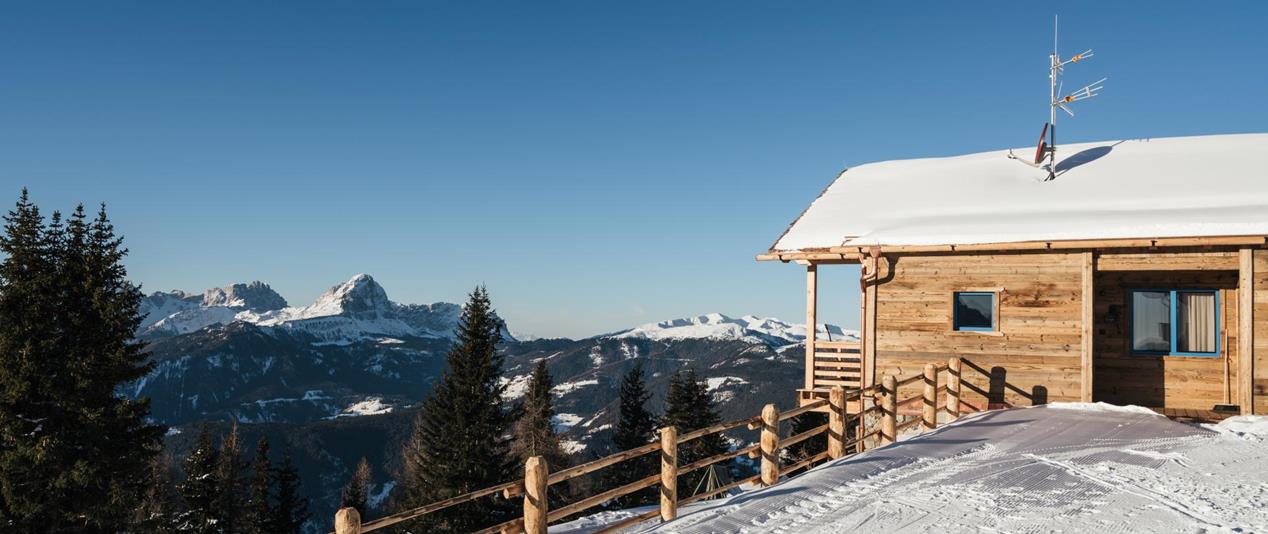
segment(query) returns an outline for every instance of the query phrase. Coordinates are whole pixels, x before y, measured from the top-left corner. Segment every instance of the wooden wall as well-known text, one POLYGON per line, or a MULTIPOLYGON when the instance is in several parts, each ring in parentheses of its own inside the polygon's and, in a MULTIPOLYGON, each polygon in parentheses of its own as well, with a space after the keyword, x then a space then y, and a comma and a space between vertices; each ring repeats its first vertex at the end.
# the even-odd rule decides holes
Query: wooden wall
MULTIPOLYGON (((1141 271, 1097 272, 1094 281, 1095 306, 1094 349, 1094 400, 1112 403, 1203 410, 1210 410, 1215 404, 1236 403, 1237 337, 1237 271, 1141 271), (1218 357, 1151 356, 1130 354, 1128 299, 1132 288, 1173 288, 1220 289, 1220 353, 1218 357)), ((1157 255, 1155 262, 1164 265, 1165 255, 1157 255)))
POLYGON ((1268 250, 1255 250, 1254 255, 1255 291, 1254 314, 1254 376, 1253 385, 1255 414, 1268 414, 1268 250))
MULTIPOLYGON (((985 254, 920 254, 887 256, 881 261, 876 310, 876 375, 910 376, 920 373, 925 362, 943 364, 953 354, 965 357, 966 402, 973 408, 1079 400, 1081 355, 1082 251, 985 254), (999 289, 998 333, 953 332, 951 296, 954 291, 999 289)), ((1094 276, 1092 346, 1093 400, 1208 411, 1216 404, 1238 403, 1238 344, 1237 251, 1231 248, 1223 250, 1116 250, 1098 254, 1094 276), (1221 289, 1221 356, 1212 358, 1140 356, 1128 354, 1127 290, 1134 287, 1188 287, 1221 289)), ((1255 251, 1255 313, 1254 396, 1257 413, 1268 413, 1268 250, 1255 251)), ((915 394, 918 385, 902 395, 915 394)))
POLYGON ((1023 253, 992 255, 919 255, 888 257, 883 261, 877 293, 877 341, 876 374, 906 376, 920 373, 924 363, 945 363, 950 356, 961 355, 971 364, 964 367, 965 403, 976 409, 986 408, 989 403, 1025 406, 1043 402, 1080 400, 1082 253, 1023 253), (999 288, 999 332, 952 332, 952 291, 999 288))

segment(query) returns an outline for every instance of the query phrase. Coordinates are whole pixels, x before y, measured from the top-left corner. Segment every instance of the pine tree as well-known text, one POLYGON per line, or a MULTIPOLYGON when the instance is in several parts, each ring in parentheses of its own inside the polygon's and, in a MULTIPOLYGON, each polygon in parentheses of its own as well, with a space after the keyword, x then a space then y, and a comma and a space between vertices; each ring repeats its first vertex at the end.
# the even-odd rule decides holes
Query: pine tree
MULTIPOLYGON (((666 400, 666 409, 661 426, 675 426, 680 434, 714 425, 721 420, 714 406, 712 398, 705 383, 698 379, 695 370, 689 367, 685 372, 680 370, 671 379, 669 390, 666 400)), ((679 464, 683 465, 726 452, 730 448, 721 434, 711 434, 678 446, 679 464)), ((703 469, 679 477, 679 488, 689 494, 694 491, 707 471, 703 469)), ((714 464, 718 469, 726 469, 727 463, 714 464)))
MULTIPOLYGON (((464 307, 457 333, 457 340, 447 357, 448 368, 434 386, 416 418, 414 432, 403 453, 403 495, 397 507, 408 509, 500 483, 515 478, 515 465, 507 437, 511 420, 502 400, 505 388, 499 381, 504 356, 496 350, 501 338, 502 323, 493 312, 487 291, 477 286, 464 307)), ((495 499, 484 499, 428 515, 411 525, 417 531, 440 532, 467 532, 508 520, 512 517, 510 506, 495 499)))
POLYGON ((222 498, 223 485, 219 477, 219 455, 208 428, 205 423, 201 428, 196 446, 184 460, 186 480, 179 488, 181 498, 185 506, 185 510, 179 518, 177 527, 179 531, 195 534, 217 534, 222 532, 218 521, 219 513, 217 508, 222 498))
MULTIPOLYGON (((784 454, 789 462, 794 462, 814 455, 827 450, 827 434, 822 434, 795 444, 785 450, 784 454)), ((790 422, 790 435, 798 435, 828 423, 828 415, 820 412, 808 412, 792 418, 790 422)), ((796 473, 789 473, 790 476, 796 473)))
POLYGON ((269 534, 272 530, 272 523, 275 513, 271 500, 273 481, 273 469, 270 458, 270 448, 268 438, 262 435, 257 442, 256 455, 252 465, 252 476, 244 512, 245 520, 242 529, 245 534, 269 534))
POLYGON ((274 509, 275 515, 272 523, 273 531, 279 534, 298 534, 309 516, 307 500, 300 496, 300 482, 298 472, 293 462, 291 450, 289 448, 284 452, 282 461, 275 472, 277 488, 277 504, 274 509))
POLYGON ((219 452, 219 461, 217 476, 222 485, 220 493, 220 501, 217 507, 217 514, 222 531, 228 534, 236 534, 242 531, 242 527, 237 520, 239 516, 237 512, 242 504, 241 496, 244 484, 243 475, 243 467, 241 457, 242 452, 240 443, 238 423, 235 421, 228 436, 222 441, 219 452))
POLYGON ((538 361, 531 375, 519 412, 519 417, 514 428, 515 440, 512 447, 513 453, 522 462, 533 456, 543 456, 552 470, 566 467, 566 454, 562 451, 559 438, 555 431, 552 419, 555 414, 552 404, 552 380, 544 359, 538 361))
POLYGON ((341 508, 348 507, 355 508, 364 521, 368 511, 367 504, 368 494, 372 480, 371 470, 366 458, 362 457, 348 483, 343 489, 341 495, 341 508))
MULTIPOLYGON (((641 360, 637 362, 624 376, 619 391, 619 415, 613 438, 613 453, 643 446, 655 438, 656 418, 645 406, 652 394, 646 389, 645 377, 641 360)), ((609 489, 632 483, 657 472, 659 466, 656 456, 649 454, 625 461, 621 469, 608 469, 604 471, 604 487, 609 489)), ((657 494, 654 487, 612 500, 609 508, 618 509, 655 503, 657 494)))
POLYGON ((175 528, 175 521, 179 509, 172 472, 172 459, 170 455, 164 454, 155 457, 151 462, 150 484, 132 522, 132 532, 139 534, 164 534, 172 532, 175 528))
POLYGON ((118 387, 141 378, 148 370, 140 344, 132 339, 140 318, 137 311, 142 295, 128 280, 121 261, 126 254, 103 209, 90 223, 80 206, 65 225, 57 215, 48 226, 24 190, 16 208, 5 217, 5 231, 0 244, 5 259, 0 264, 0 444, 0 522, 16 532, 117 531, 127 528, 150 485, 150 467, 165 428, 146 424, 148 401, 133 401, 117 396, 118 387))

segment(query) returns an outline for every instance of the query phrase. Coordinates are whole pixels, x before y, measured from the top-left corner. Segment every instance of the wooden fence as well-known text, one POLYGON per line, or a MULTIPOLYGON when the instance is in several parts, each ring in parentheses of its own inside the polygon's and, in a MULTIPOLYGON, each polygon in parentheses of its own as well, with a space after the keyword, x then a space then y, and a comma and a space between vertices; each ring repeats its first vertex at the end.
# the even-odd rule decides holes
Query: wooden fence
POLYGON ((547 525, 600 505, 612 499, 659 485, 660 508, 612 524, 598 532, 612 532, 659 516, 662 521, 674 520, 681 506, 720 495, 745 484, 756 483, 769 487, 778 481, 781 472, 795 472, 821 461, 846 457, 847 451, 862 452, 870 439, 882 446, 896 442, 899 432, 919 425, 925 430, 936 428, 940 395, 945 399, 944 410, 952 421, 960 416, 961 358, 952 357, 946 365, 927 364, 922 374, 901 378, 886 375, 879 385, 848 390, 839 385, 831 388, 827 399, 811 400, 792 410, 781 412, 772 403, 765 406, 760 415, 679 434, 675 427, 659 428, 657 441, 552 473, 544 458, 532 457, 526 462, 523 478, 454 497, 363 523, 354 508, 343 508, 335 515, 335 534, 358 534, 388 527, 454 506, 498 494, 507 499, 523 495, 523 516, 482 530, 478 534, 509 533, 546 534, 547 525), (551 510, 546 496, 549 487, 659 450, 661 471, 621 487, 610 489, 551 510), (743 456, 760 459, 759 473, 708 491, 682 498, 678 497, 678 476, 743 456), (760 431, 759 443, 679 466, 678 449, 683 443, 743 427, 760 431), (828 411, 829 423, 786 438, 780 437, 779 423, 812 411, 828 411), (828 444, 827 450, 785 465, 780 460, 780 451, 826 432, 828 444), (924 405, 920 416, 898 423, 898 408, 918 403, 924 405), (923 394, 899 400, 899 388, 923 381, 923 394), (867 428, 867 415, 880 413, 879 428, 867 428), (853 439, 847 437, 847 424, 857 424, 853 439), (874 399, 871 408, 864 405, 867 398, 874 399), (943 372, 948 376, 944 386, 940 380, 943 372), (858 409, 849 409, 853 400, 858 409))

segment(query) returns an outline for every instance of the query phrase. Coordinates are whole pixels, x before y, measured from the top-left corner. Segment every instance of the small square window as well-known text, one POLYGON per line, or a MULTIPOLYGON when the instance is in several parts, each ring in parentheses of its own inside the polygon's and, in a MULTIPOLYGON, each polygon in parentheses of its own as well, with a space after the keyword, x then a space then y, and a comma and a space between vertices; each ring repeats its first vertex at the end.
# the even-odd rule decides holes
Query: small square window
POLYGON ((954 292, 954 306, 953 329, 957 331, 994 331, 996 326, 996 294, 992 292, 954 292))

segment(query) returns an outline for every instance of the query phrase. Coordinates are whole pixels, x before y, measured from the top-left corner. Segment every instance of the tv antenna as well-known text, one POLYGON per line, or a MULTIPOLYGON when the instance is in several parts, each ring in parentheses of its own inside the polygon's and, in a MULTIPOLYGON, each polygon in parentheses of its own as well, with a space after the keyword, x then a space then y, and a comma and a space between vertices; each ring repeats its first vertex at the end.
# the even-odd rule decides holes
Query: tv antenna
POLYGON ((1050 101, 1050 118, 1043 128, 1032 163, 1016 157, 1010 150, 1009 157, 1040 168, 1046 168, 1049 172, 1048 180, 1055 178, 1056 168, 1056 147, 1055 134, 1058 108, 1072 117, 1074 113, 1070 106, 1071 104, 1098 96, 1107 78, 1101 79, 1063 96, 1061 75, 1063 75, 1065 66, 1094 57, 1092 48, 1063 60, 1058 51, 1058 18, 1054 14, 1054 29, 1053 50, 1049 57, 1050 101))

